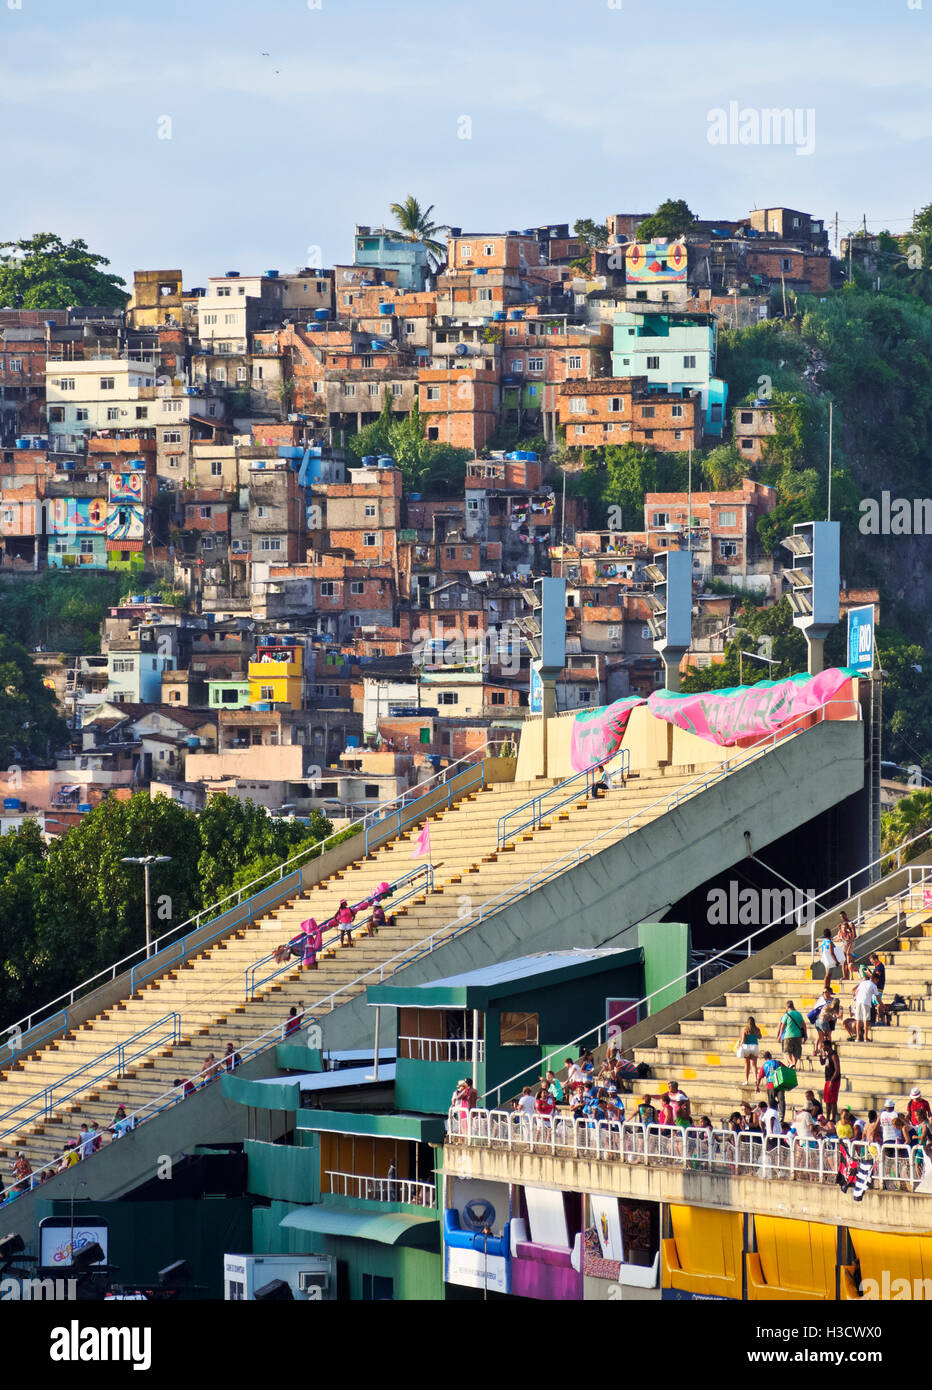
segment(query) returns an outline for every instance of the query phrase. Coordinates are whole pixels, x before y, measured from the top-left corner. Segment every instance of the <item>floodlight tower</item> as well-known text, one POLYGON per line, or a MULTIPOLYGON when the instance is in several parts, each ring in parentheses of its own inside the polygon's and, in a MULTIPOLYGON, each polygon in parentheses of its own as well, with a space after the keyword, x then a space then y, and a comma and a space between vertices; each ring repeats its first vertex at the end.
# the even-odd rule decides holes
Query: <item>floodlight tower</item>
POLYGON ((531 653, 533 670, 539 678, 541 687, 542 750, 541 776, 548 776, 548 720, 556 714, 556 680, 566 665, 566 578, 542 578, 535 580, 534 589, 523 590, 525 600, 534 615, 518 618, 517 624, 531 653))
POLYGON ((652 563, 646 566, 646 572, 653 585, 653 592, 647 595, 646 601, 651 611, 648 625, 654 640, 654 648, 662 658, 665 670, 665 688, 676 693, 680 688, 680 661, 691 645, 692 614, 692 553, 688 550, 661 551, 654 555, 652 563))
POLYGON ((790 585, 787 596, 794 615, 793 622, 804 634, 808 648, 808 671, 811 676, 824 670, 824 642, 829 631, 838 622, 840 613, 840 523, 827 521, 796 523, 792 534, 781 542, 793 555, 792 568, 784 570, 784 576, 790 585))

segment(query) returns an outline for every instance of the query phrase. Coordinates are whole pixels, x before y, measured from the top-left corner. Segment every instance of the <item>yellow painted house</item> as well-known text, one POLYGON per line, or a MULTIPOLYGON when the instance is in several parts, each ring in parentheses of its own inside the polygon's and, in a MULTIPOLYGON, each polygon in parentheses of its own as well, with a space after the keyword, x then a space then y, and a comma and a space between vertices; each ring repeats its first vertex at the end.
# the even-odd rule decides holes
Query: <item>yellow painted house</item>
POLYGON ((258 644, 255 659, 250 661, 248 669, 250 705, 264 703, 288 705, 293 710, 303 709, 304 670, 303 665, 303 646, 286 638, 267 637, 258 644))

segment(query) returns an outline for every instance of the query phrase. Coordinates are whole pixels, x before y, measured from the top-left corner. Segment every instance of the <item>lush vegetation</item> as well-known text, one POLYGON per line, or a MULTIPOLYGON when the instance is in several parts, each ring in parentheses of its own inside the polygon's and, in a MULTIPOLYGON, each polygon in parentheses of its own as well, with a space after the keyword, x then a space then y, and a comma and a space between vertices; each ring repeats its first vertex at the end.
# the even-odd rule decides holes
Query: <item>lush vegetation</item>
POLYGON ((315 812, 307 824, 268 817, 263 808, 223 795, 214 797, 199 816, 167 798, 140 793, 124 801, 108 798, 53 844, 46 846, 34 821, 0 838, 0 1019, 10 1022, 145 943, 145 911, 142 869, 122 863, 123 856, 170 855, 172 863, 152 869, 153 936, 164 933, 294 855, 300 864, 319 854, 318 844, 332 832, 331 823, 315 812))
POLYGON ((22 645, 0 634, 0 762, 6 768, 50 759, 57 748, 67 741, 67 728, 58 711, 54 692, 44 685, 42 675, 29 654, 22 645))
POLYGON ((104 257, 91 252, 82 238, 66 243, 55 233, 38 233, 29 238, 0 244, 0 306, 30 309, 65 309, 72 306, 111 307, 124 308, 128 298, 123 279, 102 269, 111 263, 104 257))
POLYGON ((417 404, 407 418, 397 419, 393 414, 390 393, 386 390, 383 406, 379 418, 345 439, 345 450, 350 460, 357 463, 366 455, 391 455, 402 474, 405 491, 455 496, 461 496, 464 488, 467 461, 473 457, 473 451, 431 441, 426 438, 425 425, 417 404))

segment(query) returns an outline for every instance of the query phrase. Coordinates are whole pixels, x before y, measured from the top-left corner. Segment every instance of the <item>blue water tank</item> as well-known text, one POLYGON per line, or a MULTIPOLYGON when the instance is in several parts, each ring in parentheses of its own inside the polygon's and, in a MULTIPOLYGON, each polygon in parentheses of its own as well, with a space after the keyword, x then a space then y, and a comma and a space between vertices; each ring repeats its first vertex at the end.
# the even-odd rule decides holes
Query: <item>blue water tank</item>
POLYGON ((516 461, 521 458, 521 454, 517 451, 513 451, 505 454, 505 459, 508 461, 516 461))
POLYGON ((3 809, 18 811, 20 808, 20 800, 17 798, 5 798, 3 802, 3 809))
POLYGON ((354 748, 359 746, 359 736, 354 734, 347 736, 347 747, 352 747, 354 748))
POLYGON ((409 501, 420 501, 422 495, 418 492, 413 492, 409 494, 409 501))
POLYGON ((378 456, 377 461, 377 466, 381 469, 394 468, 394 460, 392 456, 378 456))
POLYGON ((276 269, 270 269, 265 272, 267 278, 278 278, 280 272, 276 269))
POLYGON ((15 439, 15 449, 24 449, 28 447, 25 439, 20 437, 15 439))
POLYGON ((77 809, 79 813, 87 813, 91 812, 92 808, 91 803, 78 803, 77 809))
POLYGON ((264 702, 254 702, 251 707, 255 711, 269 711, 271 706, 270 702, 266 701, 264 702))
POLYGON ((238 278, 239 274, 238 270, 229 270, 225 272, 226 278, 238 278))
POLYGON ((320 331, 324 325, 317 323, 307 323, 305 326, 305 331, 309 333, 314 333, 320 331))
POLYGON ((279 445, 278 450, 278 457, 285 459, 299 459, 303 457, 304 451, 302 447, 298 446, 279 445))
POLYGON ((391 302, 384 302, 379 304, 379 311, 380 315, 393 315, 395 305, 391 302))
POLYGON ((314 310, 314 317, 316 321, 320 322, 328 320, 330 316, 329 310, 325 308, 314 310))
POLYGON ((455 354, 458 356, 464 356, 468 354, 468 347, 465 343, 460 343, 455 346, 455 354))
POLYGON ((377 456, 370 456, 363 456, 361 462, 363 467, 368 468, 375 468, 377 465, 377 456))
POLYGON ((478 276, 481 275, 486 275, 488 272, 487 268, 476 268, 473 273, 478 276))
POLYGON ((492 316, 494 321, 502 321, 506 319, 506 315, 505 311, 497 310, 494 311, 492 316))

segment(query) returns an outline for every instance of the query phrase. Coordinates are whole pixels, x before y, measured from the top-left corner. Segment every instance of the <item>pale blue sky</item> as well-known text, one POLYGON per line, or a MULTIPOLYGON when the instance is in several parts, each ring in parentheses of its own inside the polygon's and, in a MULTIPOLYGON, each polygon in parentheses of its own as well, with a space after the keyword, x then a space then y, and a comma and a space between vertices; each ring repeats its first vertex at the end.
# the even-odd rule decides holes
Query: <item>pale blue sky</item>
POLYGON ((722 0, 620 0, 468 0, 322 0, 319 10, 295 0, 0 0, 0 160, 3 188, 0 240, 46 230, 84 238, 127 277, 134 268, 182 266, 188 286, 231 267, 246 272, 303 265, 310 245, 320 245, 325 264, 350 258, 354 222, 379 222, 408 191, 435 207, 438 219, 476 232, 653 208, 666 196, 684 197, 702 217, 736 217, 755 205, 788 203, 849 226, 866 213, 870 225, 906 230, 912 208, 932 201, 932 0, 913 10, 905 0, 784 0, 777 6, 722 0), (741 107, 797 107, 815 111, 815 149, 809 157, 785 147, 718 146, 708 143, 708 112, 734 101, 741 107), (159 117, 170 116, 172 139, 158 139, 159 117), (472 139, 456 137, 461 116, 472 121, 472 139))

